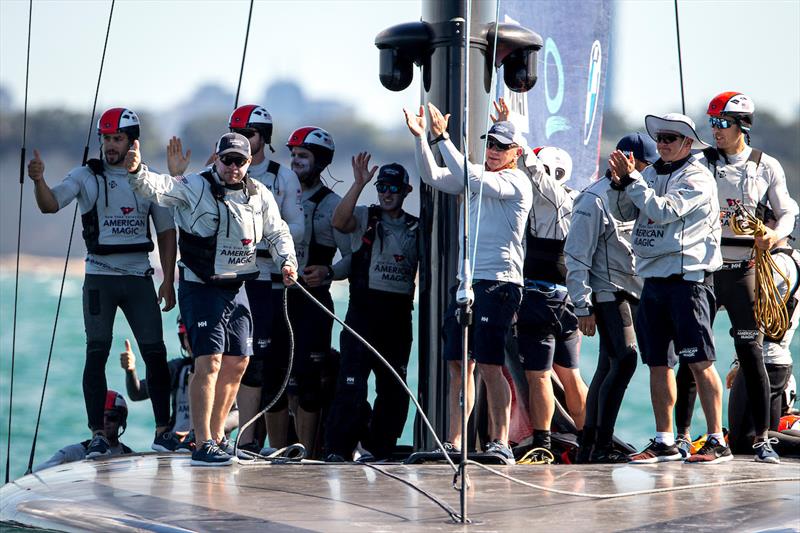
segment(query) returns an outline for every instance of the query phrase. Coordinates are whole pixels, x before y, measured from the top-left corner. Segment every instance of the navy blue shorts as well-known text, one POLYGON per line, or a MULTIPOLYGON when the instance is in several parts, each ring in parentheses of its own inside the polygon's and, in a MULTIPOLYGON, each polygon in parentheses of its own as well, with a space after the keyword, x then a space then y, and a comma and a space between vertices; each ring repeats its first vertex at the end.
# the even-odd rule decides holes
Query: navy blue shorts
MULTIPOLYGON (((473 286, 475 297, 472 325, 469 330, 469 356, 482 364, 504 365, 505 360, 505 347, 515 313, 519 310, 522 292, 522 287, 509 282, 490 280, 476 280, 473 286)), ((462 337, 461 328, 456 317, 457 305, 455 301, 455 287, 451 291, 451 303, 445 316, 443 325, 444 351, 444 359, 450 361, 460 361, 462 357, 462 337)))
POLYGON ((578 321, 565 287, 537 282, 526 282, 517 322, 517 333, 519 358, 524 369, 530 371, 544 371, 552 369, 554 363, 562 367, 571 369, 578 368, 581 336, 578 330, 578 321))
POLYGON ((252 321, 247 297, 244 287, 237 289, 224 288, 207 284, 192 282, 181 279, 179 283, 178 298, 181 315, 186 325, 190 346, 195 357, 220 353, 224 355, 249 356, 253 354, 252 337, 252 321))
MULTIPOLYGON (((245 286, 253 323, 253 358, 262 360, 268 352, 272 334, 273 324, 272 282, 269 280, 253 280, 245 282, 245 286)), ((253 359, 249 365, 253 365, 253 359)))
POLYGON ((670 357, 669 342, 674 342, 674 352, 682 363, 693 363, 716 360, 712 329, 716 306, 713 287, 703 282, 687 281, 681 278, 646 278, 644 284, 640 304, 635 321, 637 336, 643 361, 649 366, 674 366, 675 360, 670 357))

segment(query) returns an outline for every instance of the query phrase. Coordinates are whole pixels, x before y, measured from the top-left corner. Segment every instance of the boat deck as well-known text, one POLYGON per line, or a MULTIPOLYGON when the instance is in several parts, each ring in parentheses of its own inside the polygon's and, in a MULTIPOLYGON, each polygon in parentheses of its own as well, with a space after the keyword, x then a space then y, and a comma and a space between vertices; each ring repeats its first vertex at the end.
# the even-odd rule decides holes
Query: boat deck
POLYGON ((16 480, 0 488, 0 521, 65 531, 328 531, 332 532, 379 531, 520 531, 539 526, 558 530, 616 531, 625 530, 671 531, 709 527, 747 531, 771 529, 800 530, 800 461, 786 460, 779 466, 758 464, 745 457, 720 465, 686 465, 671 462, 654 465, 525 465, 492 467, 529 483, 564 491, 597 494, 673 488, 686 485, 784 477, 795 481, 737 484, 604 499, 559 494, 522 486, 474 466, 469 467, 470 481, 467 513, 473 524, 454 523, 444 506, 459 512, 459 493, 452 488, 453 472, 447 465, 419 465, 382 464, 372 467, 356 464, 265 464, 210 468, 190 467, 188 456, 148 453, 61 465, 16 480), (426 496, 423 491, 437 498, 439 503, 426 496))

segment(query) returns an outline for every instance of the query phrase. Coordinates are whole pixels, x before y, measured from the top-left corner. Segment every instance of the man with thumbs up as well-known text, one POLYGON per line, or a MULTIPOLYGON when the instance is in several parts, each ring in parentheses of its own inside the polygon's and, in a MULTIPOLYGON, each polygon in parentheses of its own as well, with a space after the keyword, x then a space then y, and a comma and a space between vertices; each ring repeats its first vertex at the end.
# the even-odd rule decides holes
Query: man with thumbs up
POLYGON ((109 455, 110 449, 103 420, 106 389, 105 366, 110 352, 114 319, 118 308, 125 314, 147 367, 147 376, 156 425, 156 436, 152 448, 163 452, 170 449, 169 439, 165 438, 170 418, 170 381, 158 302, 163 301, 165 313, 175 306, 174 277, 176 250, 176 232, 170 211, 136 194, 129 185, 124 160, 128 150, 139 137, 140 129, 138 116, 129 108, 113 108, 104 112, 98 122, 97 131, 101 144, 101 158, 88 160, 86 165, 71 170, 61 183, 50 188, 44 178, 45 165, 37 150, 28 166, 28 175, 33 181, 37 205, 43 213, 55 213, 76 199, 81 210, 82 232, 87 251, 83 298, 84 321, 87 338, 86 360, 83 376, 83 391, 92 438, 87 449, 87 458, 109 455), (153 271, 147 254, 155 249, 150 233, 150 219, 156 229, 160 260, 164 278, 157 295, 152 280, 153 271))

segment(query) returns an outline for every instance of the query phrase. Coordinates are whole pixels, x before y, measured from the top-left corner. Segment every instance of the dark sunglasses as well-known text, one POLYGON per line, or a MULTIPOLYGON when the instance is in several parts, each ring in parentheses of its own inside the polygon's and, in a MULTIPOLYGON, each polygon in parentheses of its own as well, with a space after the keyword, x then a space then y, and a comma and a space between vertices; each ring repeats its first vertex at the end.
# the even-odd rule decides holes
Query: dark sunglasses
POLYGON ((220 157, 220 161, 226 166, 234 165, 240 168, 247 163, 248 159, 240 156, 230 155, 225 155, 220 157))
POLYGON ((517 145, 512 143, 513 144, 504 144, 497 141, 490 137, 487 141, 487 149, 499 151, 506 151, 517 147, 517 145))
POLYGON ((257 130, 247 128, 249 129, 233 129, 232 132, 235 133, 240 134, 244 136, 249 139, 255 136, 257 132, 257 130))
POLYGON ((661 133, 656 135, 656 142, 664 144, 670 144, 675 142, 676 140, 685 138, 681 135, 661 133))
POLYGON ((399 185, 389 184, 383 182, 379 182, 375 184, 377 192, 382 194, 388 191, 392 194, 396 194, 402 192, 403 189, 399 185))
POLYGON ((709 117, 709 122, 712 128, 721 129, 726 129, 731 127, 735 123, 725 118, 717 117, 709 117))

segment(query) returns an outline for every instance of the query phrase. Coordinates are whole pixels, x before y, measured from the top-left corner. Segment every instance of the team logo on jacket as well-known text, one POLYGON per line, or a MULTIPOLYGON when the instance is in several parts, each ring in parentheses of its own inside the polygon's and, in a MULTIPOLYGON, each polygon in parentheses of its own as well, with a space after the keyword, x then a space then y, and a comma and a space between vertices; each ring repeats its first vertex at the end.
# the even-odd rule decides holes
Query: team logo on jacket
POLYGON ((127 215, 134 211, 134 208, 132 207, 121 207, 120 209, 124 215, 127 215))
POLYGON ((243 246, 248 246, 252 243, 252 239, 241 239, 241 242, 243 246))
POLYGON ((402 255, 398 254, 394 254, 393 256, 396 262, 401 262, 406 258, 402 255))

